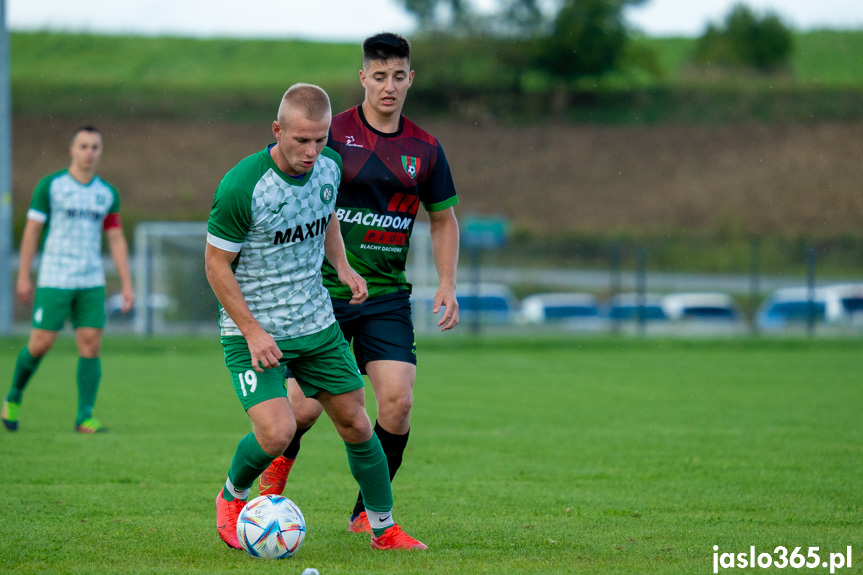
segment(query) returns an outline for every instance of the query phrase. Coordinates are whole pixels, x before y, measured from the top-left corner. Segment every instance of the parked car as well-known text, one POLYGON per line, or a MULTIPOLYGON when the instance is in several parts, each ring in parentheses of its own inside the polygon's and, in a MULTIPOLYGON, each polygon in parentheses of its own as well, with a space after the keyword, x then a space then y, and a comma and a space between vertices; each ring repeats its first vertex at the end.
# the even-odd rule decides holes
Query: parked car
POLYGON ((675 293, 666 295, 662 301, 662 307, 669 319, 675 321, 702 321, 733 322, 741 320, 741 314, 735 300, 727 293, 695 292, 693 293, 675 293))
POLYGON ((766 330, 784 328, 807 323, 811 313, 815 322, 837 326, 863 326, 863 283, 844 283, 819 286, 813 290, 810 309, 810 291, 808 287, 795 287, 779 289, 772 293, 760 308, 757 317, 759 327, 766 330))
POLYGON ((534 294, 523 298, 521 305, 521 318, 527 323, 538 324, 546 322, 561 322, 585 320, 591 320, 600 317, 600 305, 598 299, 593 294, 585 293, 575 293, 558 292, 534 294))
POLYGON ((638 293, 620 293, 612 297, 609 303, 607 314, 608 319, 615 321, 633 321, 642 318, 647 321, 666 321, 668 317, 663 307, 663 298, 660 294, 648 293, 643 294, 643 300, 640 300, 638 293))
MULTIPOLYGON (((501 324, 514 322, 518 312, 519 304, 511 289, 506 284, 492 283, 460 283, 457 292, 460 321, 463 323, 476 320, 479 313, 479 320, 483 323, 490 323, 501 324)), ((431 315, 435 288, 414 288, 411 296, 413 313, 420 316, 424 314, 431 315)))
POLYGON ((826 322, 826 304, 822 292, 814 289, 810 302, 810 290, 806 287, 790 287, 777 289, 764 301, 757 314, 757 324, 760 329, 766 330, 779 329, 804 324, 812 317, 815 322, 826 322))
POLYGON ((843 283, 821 286, 818 291, 823 294, 825 305, 825 314, 827 321, 832 322, 863 324, 863 283, 843 283))

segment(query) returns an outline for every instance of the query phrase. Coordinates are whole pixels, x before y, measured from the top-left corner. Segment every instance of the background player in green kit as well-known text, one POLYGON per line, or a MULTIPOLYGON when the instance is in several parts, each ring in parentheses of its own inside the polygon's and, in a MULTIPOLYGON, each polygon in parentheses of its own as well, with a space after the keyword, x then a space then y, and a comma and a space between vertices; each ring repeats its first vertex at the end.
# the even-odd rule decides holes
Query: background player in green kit
MULTIPOLYGON (((334 117, 328 145, 343 157, 343 176, 337 200, 337 212, 349 262, 368 282, 369 300, 358 306, 349 305, 350 292, 337 282, 334 268, 324 264, 324 282, 329 290, 340 327, 353 348, 360 369, 367 374, 375 392, 378 418, 374 429, 386 453, 391 480, 399 468, 408 439, 416 369, 416 353, 409 296, 411 287, 404 274, 412 227, 420 204, 424 206, 429 218, 434 259, 440 281, 434 297, 433 313, 444 312, 437 325, 444 331, 454 328, 460 319, 455 291, 459 236, 453 207, 458 200, 447 160, 439 142, 401 114, 407 92, 415 76, 410 67, 410 46, 406 39, 386 32, 368 38, 363 45, 363 67, 359 76, 366 93, 362 104, 334 117)), ((323 406, 305 398, 293 378, 289 382, 291 400, 297 420, 298 431, 288 449, 260 476, 261 493, 281 493, 298 450, 300 437, 320 416, 323 406)), ((351 514, 349 531, 364 532, 370 529, 361 492, 351 514)))
POLYGON ((52 347, 67 318, 71 318, 79 354, 77 377, 79 396, 75 430, 82 433, 94 433, 106 430, 92 415, 101 376, 100 347, 105 320, 105 277, 102 255, 102 239, 103 229, 122 285, 123 311, 130 311, 135 301, 129 268, 128 247, 124 237, 119 214, 120 200, 116 190, 95 173, 102 151, 102 135, 94 126, 84 126, 74 133, 70 147, 71 167, 43 178, 35 188, 20 246, 20 266, 16 287, 18 297, 25 302, 35 302, 29 342, 17 358, 11 388, 2 407, 2 420, 7 430, 16 431, 19 425, 19 413, 23 392, 43 357, 52 347), (47 231, 42 250, 35 293, 30 276, 30 270, 43 229, 47 231))
POLYGON ((253 424, 253 432, 241 439, 233 457, 225 486, 216 498, 217 532, 229 547, 240 548, 236 530, 237 519, 256 477, 287 447, 297 428, 285 387, 285 366, 290 366, 305 396, 314 397, 323 405, 346 446, 350 468, 368 504, 372 547, 382 549, 426 549, 425 545, 405 533, 393 520, 393 503, 385 456, 365 411, 363 382, 349 348, 338 327, 320 271, 325 254, 338 280, 346 286, 350 303, 359 304, 368 297, 366 283, 347 262, 338 223, 333 216, 342 167, 340 157, 326 146, 331 117, 329 98, 320 87, 297 83, 285 93, 272 128, 277 142, 243 160, 227 173, 217 189, 209 219, 205 260, 208 279, 221 304, 220 325, 225 358, 236 393, 253 424))

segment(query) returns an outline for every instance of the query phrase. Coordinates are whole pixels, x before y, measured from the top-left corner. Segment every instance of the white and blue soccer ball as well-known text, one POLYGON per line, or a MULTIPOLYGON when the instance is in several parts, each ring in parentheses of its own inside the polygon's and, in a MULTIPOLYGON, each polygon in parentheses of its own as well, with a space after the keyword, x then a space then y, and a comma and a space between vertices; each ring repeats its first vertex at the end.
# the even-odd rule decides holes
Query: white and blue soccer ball
POLYGON ((299 508, 290 500, 282 496, 274 495, 262 495, 248 502, 240 512, 237 523, 237 534, 241 545, 246 552, 253 557, 269 559, 281 559, 293 556, 299 549, 304 541, 306 529, 304 518, 299 508))

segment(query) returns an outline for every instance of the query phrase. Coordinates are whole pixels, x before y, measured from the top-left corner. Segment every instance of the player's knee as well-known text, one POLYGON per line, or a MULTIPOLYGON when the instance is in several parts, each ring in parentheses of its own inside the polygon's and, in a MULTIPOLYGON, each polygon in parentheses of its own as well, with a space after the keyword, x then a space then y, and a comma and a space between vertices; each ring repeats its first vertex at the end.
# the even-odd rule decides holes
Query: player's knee
POLYGON ((279 454, 283 453, 290 443, 296 431, 296 423, 292 421, 284 421, 279 424, 256 430, 256 436, 261 447, 267 454, 279 454))
POLYGON ((379 406, 380 415, 388 419, 399 421, 409 418, 413 405, 413 398, 412 393, 406 393, 400 396, 390 398, 384 405, 379 406))
POLYGON ((56 336, 51 333, 32 333, 27 345, 28 351, 33 358, 39 358, 48 353, 53 346, 56 340, 56 336))
POLYGON ((323 409, 318 406, 317 409, 298 409, 295 413, 297 427, 301 429, 308 429, 312 427, 321 415, 323 409))
POLYGON ((46 355, 50 350, 54 342, 51 342, 46 344, 40 343, 28 345, 28 351, 32 357, 37 359, 42 357, 46 355))
POLYGON ((348 416, 333 422, 341 438, 348 443, 361 443, 370 440, 373 432, 370 421, 365 411, 357 412, 353 417, 348 416))

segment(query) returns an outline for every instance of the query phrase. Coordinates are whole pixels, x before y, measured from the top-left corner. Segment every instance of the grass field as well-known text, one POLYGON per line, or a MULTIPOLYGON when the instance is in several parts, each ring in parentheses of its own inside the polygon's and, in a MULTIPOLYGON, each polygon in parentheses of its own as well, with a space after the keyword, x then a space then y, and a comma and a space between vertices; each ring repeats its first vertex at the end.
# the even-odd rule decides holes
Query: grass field
MULTIPOLYGON (((110 36, 17 31, 11 35, 11 76, 14 114, 65 117, 87 116, 96 111, 103 117, 139 117, 194 118, 208 121, 247 120, 264 110, 294 81, 318 83, 328 91, 336 108, 348 107, 361 95, 357 75, 360 64, 359 47, 352 43, 321 43, 293 40, 196 39, 171 37, 110 36)), ((816 117, 830 120, 859 119, 859 92, 863 86, 863 61, 858 57, 863 40, 861 30, 797 32, 788 73, 770 76, 711 70, 694 71, 691 62, 696 39, 634 37, 633 53, 655 54, 658 76, 630 69, 604 80, 612 90, 621 89, 627 94, 616 106, 609 102, 604 112, 590 108, 574 118, 581 121, 632 124, 635 115, 645 122, 673 118, 679 121, 720 123, 729 119, 728 105, 745 119, 808 121, 812 114, 802 114, 800 108, 811 109, 816 117), (726 103, 709 107, 691 101, 694 91, 726 103), (642 93, 633 101, 629 90, 642 93), (689 114, 674 112, 682 106, 689 114), (749 94, 741 104, 741 93, 749 94)), ((508 91, 507 71, 491 54, 500 48, 480 42, 458 48, 415 37, 414 66, 421 71, 414 89, 417 106, 423 93, 432 102, 426 113, 432 113, 460 93, 489 92, 488 97, 508 91)), ((525 100, 517 99, 474 103, 506 118, 528 117, 535 95, 525 100)), ((531 93, 533 82, 547 89, 547 79, 532 81, 533 73, 524 75, 522 88, 531 93)), ((449 111, 470 118, 474 113, 456 105, 449 111)), ((583 88, 589 92, 596 79, 587 79, 583 88)), ((537 111, 540 119, 547 118, 547 110, 537 111)))
MULTIPOLYGON (((12 82, 105 87, 192 88, 203 91, 215 91, 241 86, 248 89, 263 88, 282 89, 287 75, 328 86, 352 86, 356 83, 361 53, 355 43, 321 43, 293 40, 194 39, 190 38, 85 35, 41 32, 12 33, 12 82)), ((801 85, 863 88, 863 63, 858 56, 863 45, 863 31, 815 31, 795 34, 791 65, 795 81, 801 85)), ((636 48, 655 51, 666 80, 674 83, 680 80, 680 72, 692 58, 696 39, 680 37, 657 38, 638 37, 634 40, 636 48)), ((437 52, 420 49, 418 54, 433 58, 437 52)), ((483 72, 468 69, 469 77, 483 72)))
MULTIPOLYGON (((307 520, 308 536, 297 557, 282 562, 266 563, 225 548, 215 533, 213 500, 225 476, 235 444, 250 428, 227 382, 217 339, 107 339, 103 352, 103 385, 96 412, 112 432, 97 437, 73 434, 76 356, 72 342, 63 338, 42 365, 25 396, 20 432, 0 434, 0 506, 0 573, 297 573, 312 565, 322 573, 711 573, 715 544, 723 552, 772 552, 777 547, 819 547, 822 557, 851 548, 863 562, 863 438, 859 340, 827 341, 784 340, 686 341, 614 339, 479 339, 457 336, 419 341, 421 360, 411 443, 394 487, 397 520, 430 547, 429 552, 383 553, 370 550, 367 537, 346 533, 347 514, 356 489, 347 469, 344 450, 331 425, 324 421, 306 436, 286 494, 299 504, 307 520)), ((4 392, 22 339, 0 340, 4 392)))
MULTIPOLYGON (((813 88, 863 88, 863 61, 859 56, 863 47, 863 32, 854 31, 817 30, 794 35, 794 46, 790 64, 791 80, 798 85, 813 88)), ((657 54, 660 68, 663 73, 664 81, 671 85, 693 83, 693 78, 685 71, 691 66, 697 38, 671 37, 659 38, 641 37, 635 39, 635 46, 641 49, 653 50, 657 54)), ((777 78, 765 80, 766 83, 775 83, 777 78)), ((752 83, 753 78, 745 78, 745 82, 752 83)))

